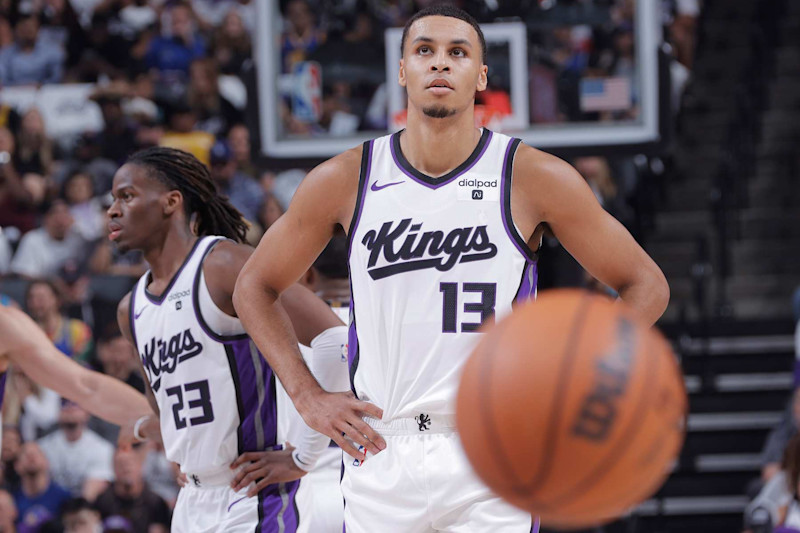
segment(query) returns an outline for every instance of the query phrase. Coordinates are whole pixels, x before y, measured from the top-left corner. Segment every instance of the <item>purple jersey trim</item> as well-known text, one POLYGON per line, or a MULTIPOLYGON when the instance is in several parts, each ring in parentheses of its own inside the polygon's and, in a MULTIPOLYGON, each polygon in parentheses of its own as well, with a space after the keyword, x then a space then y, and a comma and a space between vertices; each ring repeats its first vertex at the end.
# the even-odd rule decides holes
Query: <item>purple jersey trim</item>
POLYGON ((490 143, 493 134, 492 130, 484 129, 481 138, 469 158, 451 172, 438 178, 434 178, 426 175, 415 168, 408 162, 402 153, 400 146, 399 140, 402 130, 392 135, 389 142, 391 155, 396 166, 407 176, 418 183, 434 190, 447 184, 458 178, 476 165, 486 151, 490 143))
POLYGON ((158 296, 153 295, 148 291, 147 286, 151 278, 151 271, 149 271, 144 275, 145 283, 143 292, 149 301, 156 305, 161 305, 166 297, 170 292, 174 284, 181 274, 183 270, 193 256, 198 246, 203 239, 203 237, 199 237, 195 242, 177 272, 173 275, 164 291, 158 296))
POLYGON ((270 485, 259 492, 259 524, 256 531, 260 533, 293 533, 297 531, 300 519, 296 503, 296 496, 300 481, 296 480, 292 482, 270 485))
POLYGON ((363 209, 363 205, 367 191, 371 169, 374 144, 374 139, 364 143, 363 147, 359 186, 355 209, 347 236, 348 244, 347 242, 348 261, 350 257, 352 246, 352 241, 358 226, 363 209))
POLYGON ((501 181, 501 193, 502 217, 505 230, 513 244, 528 262, 536 262, 536 254, 529 248, 527 244, 517 231, 513 223, 511 212, 511 189, 513 170, 513 163, 516 150, 521 141, 518 139, 511 139, 506 150, 503 163, 503 175, 501 181))
POLYGON ((0 407, 2 407, 5 389, 6 383, 7 374, 5 372, 1 372, 0 375, 0 407))

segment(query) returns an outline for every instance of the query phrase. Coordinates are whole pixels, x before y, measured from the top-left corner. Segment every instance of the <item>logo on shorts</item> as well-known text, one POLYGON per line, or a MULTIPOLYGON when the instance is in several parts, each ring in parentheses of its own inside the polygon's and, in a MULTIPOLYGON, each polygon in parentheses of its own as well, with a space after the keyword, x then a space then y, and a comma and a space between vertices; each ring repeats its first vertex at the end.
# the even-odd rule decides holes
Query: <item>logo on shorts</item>
POLYGON ((422 413, 414 418, 418 424, 420 432, 430 429, 431 421, 428 415, 422 413))
POLYGON ((366 458, 366 451, 364 446, 359 444, 358 448, 358 452, 363 454, 365 458, 359 459, 354 459, 353 464, 353 466, 358 467, 359 467, 365 462, 366 458))
POLYGON ((201 484, 199 477, 196 475, 192 474, 191 477, 192 480, 195 485, 195 486, 199 487, 201 484))

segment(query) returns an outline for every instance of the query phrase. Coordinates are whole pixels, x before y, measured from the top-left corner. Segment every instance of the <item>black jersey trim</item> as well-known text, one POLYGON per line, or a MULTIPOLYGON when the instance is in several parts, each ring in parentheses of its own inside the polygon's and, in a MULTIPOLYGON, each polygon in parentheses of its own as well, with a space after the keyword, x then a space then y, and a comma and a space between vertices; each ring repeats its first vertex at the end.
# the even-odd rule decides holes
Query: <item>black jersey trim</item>
POLYGON ((530 262, 536 262, 538 258, 537 253, 531 250, 527 243, 518 232, 513 220, 511 206, 511 197, 513 174, 513 165, 518 146, 521 142, 521 139, 515 138, 511 140, 507 149, 503 165, 502 177, 503 183, 502 216, 506 231, 518 249, 525 257, 530 262))
POLYGON ((150 302, 157 305, 161 305, 171 290, 173 286, 190 260, 193 256, 200 243, 205 238, 201 237, 198 237, 177 272, 172 277, 167 286, 161 294, 157 296, 153 294, 146 288, 152 280, 152 274, 149 270, 145 277, 144 294, 150 302))
POLYGON ((371 168, 374 141, 370 140, 363 143, 357 195, 355 207, 347 233, 347 252, 349 260, 352 244, 352 240, 358 225, 363 208, 363 204, 371 168))

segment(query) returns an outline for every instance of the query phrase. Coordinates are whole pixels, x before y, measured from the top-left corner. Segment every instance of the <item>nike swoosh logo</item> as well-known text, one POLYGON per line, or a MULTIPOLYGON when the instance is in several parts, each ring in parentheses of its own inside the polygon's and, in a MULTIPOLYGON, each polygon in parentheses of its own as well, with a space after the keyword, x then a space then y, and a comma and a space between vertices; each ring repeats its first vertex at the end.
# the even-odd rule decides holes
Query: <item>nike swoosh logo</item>
POLYGON ((371 190, 374 191, 378 191, 380 190, 391 186, 401 184, 405 182, 403 181, 391 182, 384 185, 378 185, 377 181, 371 185, 371 190))
POLYGON ((134 318, 137 319, 140 317, 143 312, 147 307, 146 306, 140 310, 139 311, 134 313, 134 318))

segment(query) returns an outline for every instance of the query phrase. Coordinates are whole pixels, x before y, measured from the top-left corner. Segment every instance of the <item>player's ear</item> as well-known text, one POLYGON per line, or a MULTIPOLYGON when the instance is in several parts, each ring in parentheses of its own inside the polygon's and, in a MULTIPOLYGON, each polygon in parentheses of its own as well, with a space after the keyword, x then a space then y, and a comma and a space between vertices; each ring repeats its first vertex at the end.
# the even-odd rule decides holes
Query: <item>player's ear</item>
POLYGON ((478 82, 477 87, 477 91, 482 91, 486 89, 488 84, 488 66, 484 64, 480 67, 478 82))
POLYGON ((181 192, 177 190, 172 190, 167 192, 164 200, 164 206, 163 210, 165 215, 169 215, 173 214, 177 210, 182 209, 183 201, 183 197, 181 192))
POLYGON ((406 78, 404 68, 404 60, 400 59, 399 65, 398 80, 399 85, 403 87, 406 87, 406 78))

